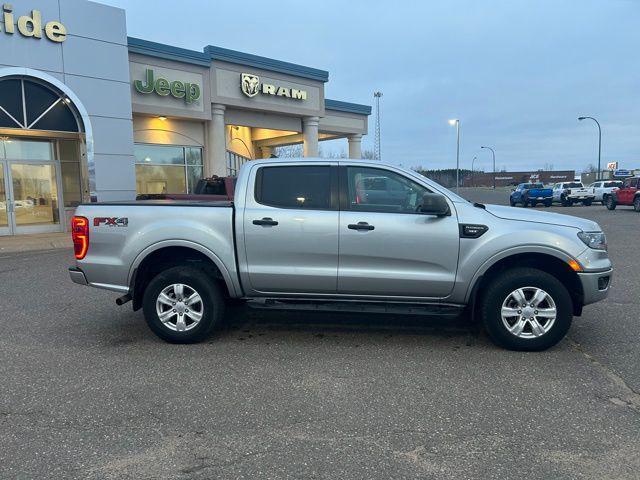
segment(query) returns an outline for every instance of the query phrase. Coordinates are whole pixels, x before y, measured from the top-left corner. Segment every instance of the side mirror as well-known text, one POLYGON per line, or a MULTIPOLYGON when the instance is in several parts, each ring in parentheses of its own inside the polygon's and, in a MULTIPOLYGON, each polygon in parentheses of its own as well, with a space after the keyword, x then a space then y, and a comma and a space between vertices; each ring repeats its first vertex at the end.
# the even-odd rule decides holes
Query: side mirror
POLYGON ((443 195, 434 193, 425 193, 422 198, 422 203, 419 209, 419 212, 427 215, 432 215, 440 217, 449 216, 451 213, 448 202, 443 195))

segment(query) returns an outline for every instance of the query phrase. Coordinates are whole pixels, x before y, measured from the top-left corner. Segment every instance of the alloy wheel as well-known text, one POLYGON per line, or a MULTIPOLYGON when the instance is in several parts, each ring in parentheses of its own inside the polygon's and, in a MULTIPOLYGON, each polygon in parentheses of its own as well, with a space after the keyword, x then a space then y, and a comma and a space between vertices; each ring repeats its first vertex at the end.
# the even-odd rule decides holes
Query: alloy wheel
POLYGON ((546 334, 554 325, 557 315, 556 305, 552 297, 545 291, 537 287, 523 287, 512 291, 503 301, 501 309, 501 316, 504 327, 516 337, 526 339, 538 338, 546 334))
POLYGON ((202 318, 204 313, 204 306, 200 294, 193 288, 185 284, 178 283, 167 286, 163 289, 158 296, 156 302, 156 312, 161 323, 170 330, 179 332, 188 331, 196 327, 202 318))

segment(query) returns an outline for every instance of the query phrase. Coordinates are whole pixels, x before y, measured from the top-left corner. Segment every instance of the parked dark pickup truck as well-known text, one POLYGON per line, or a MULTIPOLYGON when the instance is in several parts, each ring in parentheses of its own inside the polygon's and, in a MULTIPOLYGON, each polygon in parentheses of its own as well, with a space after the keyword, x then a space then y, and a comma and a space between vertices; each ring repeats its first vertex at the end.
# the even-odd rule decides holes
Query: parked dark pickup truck
POLYGON ((542 183, 522 183, 515 188, 510 195, 510 205, 515 206, 519 203, 524 207, 530 206, 535 207, 537 203, 543 203, 547 207, 552 206, 553 192, 551 188, 545 188, 542 183))
POLYGON ((193 193, 187 194, 170 193, 150 194, 138 194, 135 200, 193 200, 216 201, 229 201, 233 200, 235 191, 236 177, 222 177, 214 176, 199 180, 195 188, 193 193))

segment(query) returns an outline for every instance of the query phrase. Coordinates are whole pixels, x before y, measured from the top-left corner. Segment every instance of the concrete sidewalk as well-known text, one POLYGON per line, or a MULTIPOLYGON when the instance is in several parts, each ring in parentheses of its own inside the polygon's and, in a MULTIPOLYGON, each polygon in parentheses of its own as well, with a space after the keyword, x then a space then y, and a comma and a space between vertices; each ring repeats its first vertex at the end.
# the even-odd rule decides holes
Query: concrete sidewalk
POLYGON ((73 246, 70 233, 47 233, 45 234, 34 234, 26 235, 4 236, 0 237, 0 254, 7 253, 26 252, 31 251, 68 248, 71 249, 73 246))

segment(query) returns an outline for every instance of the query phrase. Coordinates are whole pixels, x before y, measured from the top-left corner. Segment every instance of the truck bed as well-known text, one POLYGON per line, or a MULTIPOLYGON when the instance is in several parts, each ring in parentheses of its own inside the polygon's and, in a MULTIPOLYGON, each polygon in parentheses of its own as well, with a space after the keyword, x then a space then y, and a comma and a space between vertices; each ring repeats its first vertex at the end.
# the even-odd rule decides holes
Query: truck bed
POLYGON ((89 247, 85 258, 76 263, 83 270, 89 283, 120 292, 127 292, 136 268, 141 259, 157 249, 182 247, 194 249, 211 258, 225 275, 232 278, 232 284, 237 281, 234 236, 234 206, 232 201, 178 200, 143 200, 139 201, 121 201, 89 203, 78 206, 76 215, 88 218, 89 229, 89 247))

